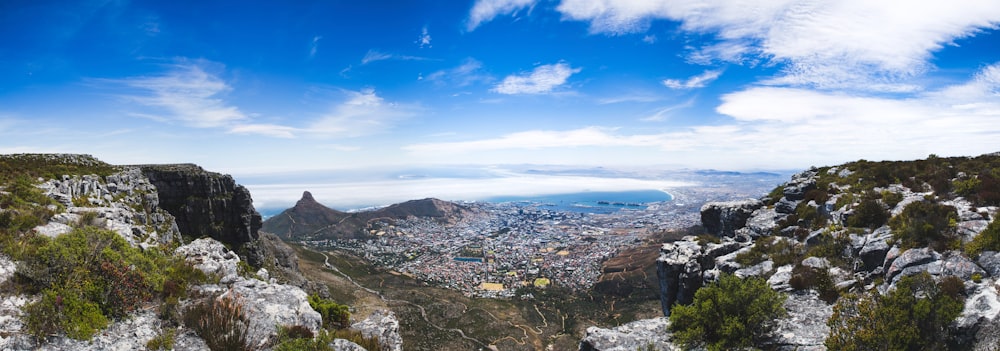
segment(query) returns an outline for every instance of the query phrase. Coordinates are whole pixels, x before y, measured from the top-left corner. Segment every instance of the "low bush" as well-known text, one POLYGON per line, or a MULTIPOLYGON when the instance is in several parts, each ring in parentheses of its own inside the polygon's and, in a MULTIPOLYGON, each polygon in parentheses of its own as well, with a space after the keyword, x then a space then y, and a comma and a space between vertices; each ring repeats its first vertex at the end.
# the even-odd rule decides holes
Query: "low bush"
POLYGON ((792 275, 789 281, 789 285, 793 288, 797 290, 814 289, 819 295, 820 299, 828 303, 834 303, 839 297, 839 293, 836 288, 833 280, 826 269, 817 269, 799 264, 793 268, 792 275))
POLYGON ((40 339, 61 333, 71 338, 82 340, 88 339, 94 335, 96 331, 105 328, 109 322, 97 304, 80 297, 76 291, 56 288, 43 291, 41 299, 25 306, 23 310, 26 330, 29 334, 40 339))
POLYGON ((308 296, 308 302, 313 309, 321 314, 324 327, 335 329, 342 329, 350 326, 350 317, 349 306, 338 304, 330 300, 322 298, 315 294, 308 296))
POLYGON ((703 346, 710 350, 726 350, 759 347, 765 339, 774 329, 776 319, 787 315, 783 306, 786 296, 775 291, 761 278, 754 277, 743 279, 723 273, 719 281, 703 287, 697 291, 692 305, 676 305, 671 309, 670 328, 678 342, 688 349, 703 346))
POLYGON ((893 290, 882 296, 872 293, 848 294, 835 305, 833 314, 827 323, 831 331, 825 342, 826 347, 831 350, 951 350, 953 340, 947 328, 951 322, 960 315, 964 305, 962 281, 954 277, 947 278, 936 284, 929 274, 923 273, 919 275, 901 278, 893 290))
POLYGON ((147 350, 153 351, 162 350, 173 350, 175 342, 176 329, 172 328, 169 328, 164 330, 158 335, 147 342, 146 345, 147 350))
POLYGON ((970 242, 966 244, 964 250, 971 257, 976 257, 984 251, 1000 251, 1000 220, 995 219, 970 242))
POLYGON ((854 207, 854 212, 848 219, 846 223, 848 227, 875 229, 885 224, 889 218, 889 213, 878 200, 871 197, 865 197, 858 205, 854 207))
POLYGON ((800 257, 803 252, 801 245, 781 237, 769 236, 758 239, 754 244, 749 251, 742 252, 735 257, 735 261, 744 266, 750 266, 758 264, 769 259, 772 260, 775 266, 780 266, 793 263, 800 257))
POLYGON ((255 350, 258 346, 251 340, 250 319, 245 315, 243 303, 238 297, 223 296, 219 298, 212 298, 192 306, 185 312, 184 323, 206 342, 207 346, 213 351, 255 350))
POLYGON ((900 214, 892 218, 889 222, 894 238, 899 242, 902 249, 928 247, 941 251, 958 248, 959 243, 955 233, 958 217, 957 212, 954 207, 935 203, 928 201, 918 201, 907 205, 900 214))

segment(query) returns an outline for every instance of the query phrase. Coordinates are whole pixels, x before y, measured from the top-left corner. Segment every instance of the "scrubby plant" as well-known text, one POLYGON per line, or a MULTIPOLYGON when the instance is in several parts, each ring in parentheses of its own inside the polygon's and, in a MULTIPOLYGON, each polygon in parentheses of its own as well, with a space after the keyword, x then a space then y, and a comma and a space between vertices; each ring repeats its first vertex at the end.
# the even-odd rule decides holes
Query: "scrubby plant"
POLYGON ((976 257, 984 251, 1000 251, 1000 220, 994 220, 970 242, 966 244, 964 249, 967 254, 972 257, 976 257))
POLYGON ((201 337, 212 351, 256 350, 257 346, 251 339, 251 323, 244 310, 244 305, 240 298, 226 295, 218 298, 212 298, 192 306, 185 312, 184 321, 186 326, 193 329, 197 335, 201 337))
POLYGON ((958 244, 955 232, 955 226, 957 225, 958 215, 954 207, 927 201, 919 201, 907 205, 900 214, 892 218, 889 222, 894 237, 904 249, 908 248, 931 247, 936 250, 956 249, 958 244))
POLYGON ((871 196, 867 196, 854 208, 854 212, 848 219, 846 223, 848 227, 875 229, 885 224, 889 218, 889 213, 878 200, 871 196))
POLYGON ((151 351, 164 350, 173 350, 175 342, 176 329, 172 328, 167 328, 169 329, 164 329, 161 333, 147 342, 146 345, 147 350, 151 351))
POLYGON ((754 244, 749 251, 741 252, 735 257, 735 261, 744 266, 750 266, 758 264, 768 259, 772 260, 776 266, 784 265, 794 263, 797 258, 803 253, 801 245, 791 241, 779 237, 769 236, 758 239, 754 244))
POLYGON ((819 294, 820 299, 828 303, 833 303, 838 299, 839 293, 836 288, 833 280, 826 269, 820 269, 804 266, 800 264, 793 267, 792 275, 789 281, 789 285, 796 290, 813 289, 819 294))
POLYGON ((762 278, 754 277, 742 279, 732 275, 723 274, 718 281, 697 290, 692 305, 676 305, 671 309, 670 328, 678 342, 688 349, 704 346, 709 350, 726 350, 759 347, 765 339, 774 329, 776 320, 787 314, 783 306, 786 296, 773 290, 762 278))
POLYGON ((881 193, 882 202, 890 209, 894 208, 897 204, 903 200, 903 195, 899 193, 887 190, 883 190, 881 193))
POLYGON ((315 294, 311 294, 308 298, 308 302, 313 309, 321 314, 324 327, 336 329, 348 328, 350 324, 350 314, 348 306, 339 304, 330 300, 322 298, 315 294))
POLYGON ((61 289, 57 288, 45 290, 42 294, 41 299, 25 306, 23 310, 25 318, 25 326, 28 333, 37 338, 42 339, 49 336, 62 333, 71 338, 82 340, 88 339, 94 335, 96 331, 105 328, 109 322, 108 318, 103 315, 99 306, 95 303, 79 296, 77 291, 70 289, 61 289))
POLYGON ((44 298, 34 305, 26 306, 24 310, 26 318, 37 320, 35 335, 46 335, 63 332, 72 337, 86 337, 95 329, 88 327, 79 327, 81 323, 73 322, 79 320, 95 328, 101 328, 109 320, 123 317, 152 299, 156 292, 161 292, 164 285, 162 270, 172 259, 153 249, 143 251, 130 245, 116 233, 95 227, 82 227, 52 239, 36 236, 26 248, 31 253, 22 256, 16 272, 19 288, 28 292, 37 292, 52 298, 44 298), (64 321, 56 323, 49 311, 60 310, 57 320, 64 321), (62 308, 71 302, 82 307, 70 309, 62 308), (92 315, 95 308, 97 316, 92 315))
POLYGON ((960 315, 963 308, 962 282, 954 277, 949 277, 936 284, 927 272, 919 275, 901 278, 893 290, 882 296, 872 293, 848 294, 835 305, 833 314, 827 323, 831 330, 825 342, 826 347, 831 350, 948 350, 952 340, 947 330, 949 324, 960 315))

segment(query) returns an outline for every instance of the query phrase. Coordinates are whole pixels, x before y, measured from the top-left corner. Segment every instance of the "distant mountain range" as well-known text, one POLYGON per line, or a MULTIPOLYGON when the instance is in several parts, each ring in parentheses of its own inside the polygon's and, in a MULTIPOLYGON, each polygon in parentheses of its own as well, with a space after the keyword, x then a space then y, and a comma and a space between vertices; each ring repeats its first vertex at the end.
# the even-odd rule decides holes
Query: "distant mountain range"
POLYGON ((263 222, 262 230, 275 234, 286 240, 313 240, 343 238, 364 238, 369 235, 365 230, 369 222, 380 219, 404 219, 410 217, 434 218, 444 221, 455 220, 471 212, 469 208, 454 203, 432 198, 413 200, 370 211, 356 212, 344 212, 329 208, 316 201, 309 191, 305 191, 295 206, 269 218, 263 222))

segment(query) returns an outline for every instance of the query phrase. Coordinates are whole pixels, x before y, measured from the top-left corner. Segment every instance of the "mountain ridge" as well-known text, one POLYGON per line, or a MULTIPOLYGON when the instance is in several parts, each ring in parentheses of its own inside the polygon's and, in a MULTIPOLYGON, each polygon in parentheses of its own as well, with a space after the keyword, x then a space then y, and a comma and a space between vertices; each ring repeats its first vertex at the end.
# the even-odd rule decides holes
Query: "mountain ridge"
POLYGON ((411 217, 432 218, 443 221, 452 221, 471 212, 468 208, 454 203, 433 198, 406 201, 370 211, 350 212, 339 211, 323 205, 314 198, 311 192, 305 190, 302 196, 293 207, 263 221, 262 230, 275 234, 286 240, 365 238, 370 235, 366 230, 368 223, 374 220, 381 219, 397 220, 411 217))

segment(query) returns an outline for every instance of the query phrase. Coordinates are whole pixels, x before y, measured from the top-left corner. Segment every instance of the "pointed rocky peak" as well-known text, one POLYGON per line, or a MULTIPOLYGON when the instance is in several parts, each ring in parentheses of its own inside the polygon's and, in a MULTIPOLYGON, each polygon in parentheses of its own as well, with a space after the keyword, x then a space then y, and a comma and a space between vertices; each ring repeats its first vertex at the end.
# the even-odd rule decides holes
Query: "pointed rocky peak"
POLYGON ((304 191, 302 196, 300 200, 296 203, 295 207, 309 206, 318 205, 318 202, 313 198, 312 194, 308 191, 304 191))

